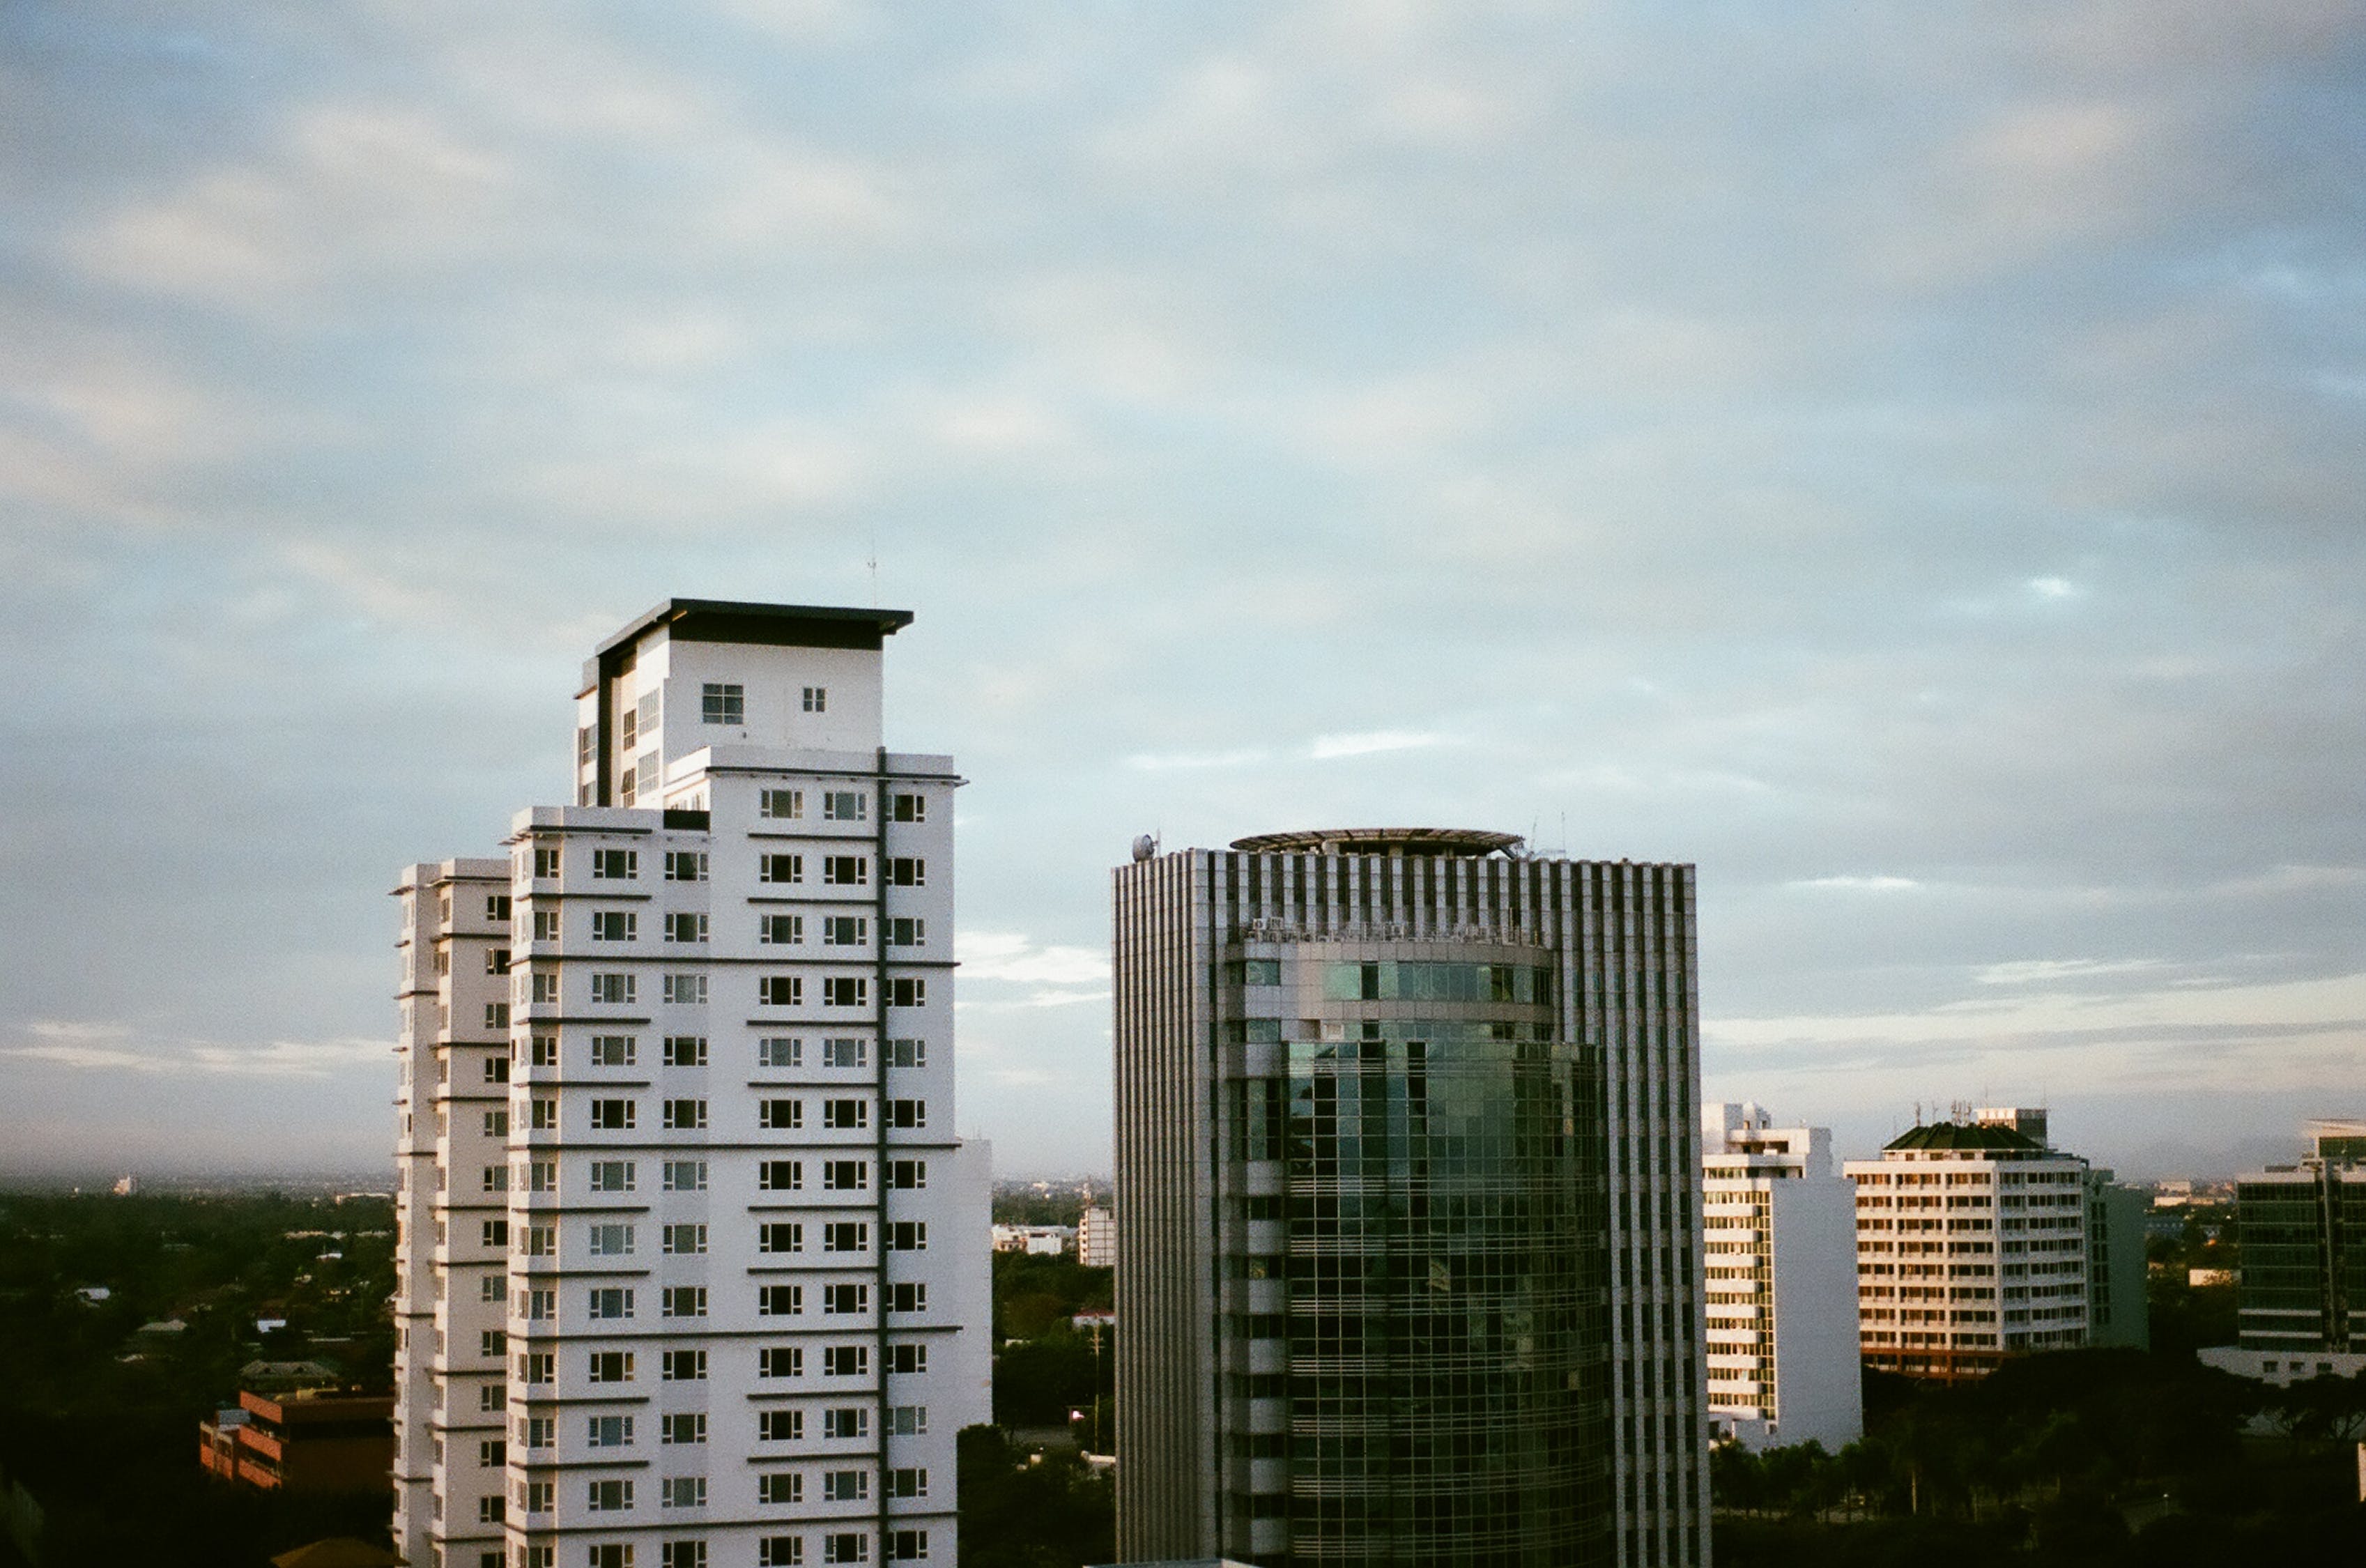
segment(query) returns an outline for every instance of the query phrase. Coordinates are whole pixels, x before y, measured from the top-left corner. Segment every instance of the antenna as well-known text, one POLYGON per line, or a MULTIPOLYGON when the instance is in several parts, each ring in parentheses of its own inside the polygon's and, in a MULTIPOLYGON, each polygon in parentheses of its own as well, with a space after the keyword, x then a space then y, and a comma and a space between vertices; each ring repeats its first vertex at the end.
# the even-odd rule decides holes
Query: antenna
POLYGON ((875 523, 870 529, 870 550, 866 562, 870 578, 872 607, 876 608, 880 605, 878 569, 877 532, 875 523))

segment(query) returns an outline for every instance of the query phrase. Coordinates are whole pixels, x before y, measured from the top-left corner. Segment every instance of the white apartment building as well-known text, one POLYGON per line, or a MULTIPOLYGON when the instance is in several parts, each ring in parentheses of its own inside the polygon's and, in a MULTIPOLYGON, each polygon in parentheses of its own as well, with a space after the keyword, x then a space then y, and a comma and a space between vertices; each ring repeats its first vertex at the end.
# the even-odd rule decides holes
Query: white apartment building
POLYGON ((1963 1120, 1918 1125, 1888 1144, 1878 1160, 1847 1162, 1843 1170, 1855 1183, 1860 1340, 1863 1362, 1876 1369, 1949 1380, 1987 1375, 2007 1356, 2088 1344, 2088 1163, 2049 1147, 2044 1111, 1981 1109, 1963 1120))
POLYGON ((731 1568, 956 1560, 954 1434, 989 1416, 986 1150, 952 1137, 952 760, 884 749, 881 647, 908 614, 673 599, 606 640, 587 665, 578 704, 575 804, 520 812, 502 858, 417 865, 404 874, 396 1517, 397 1546, 418 1568, 731 1568))
POLYGON ((1857 1314, 1856 1228, 1853 1184, 1833 1171, 1828 1128, 1774 1128, 1769 1114, 1753 1103, 1705 1105, 1702 1137, 1707 1410, 1712 1431, 1753 1450, 1815 1441, 1835 1453, 1864 1433, 1857 1314))
POLYGON ((1079 1265, 1095 1268, 1114 1268, 1117 1260, 1117 1231, 1112 1211, 1107 1208, 1093 1207, 1084 1210, 1077 1231, 1077 1252, 1079 1265))

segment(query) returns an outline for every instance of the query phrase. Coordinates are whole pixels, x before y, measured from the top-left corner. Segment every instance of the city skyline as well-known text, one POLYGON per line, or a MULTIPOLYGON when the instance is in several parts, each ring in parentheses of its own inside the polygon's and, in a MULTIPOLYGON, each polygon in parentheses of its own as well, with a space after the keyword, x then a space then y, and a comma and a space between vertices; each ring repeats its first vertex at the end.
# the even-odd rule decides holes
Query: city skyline
POLYGON ((2366 576, 2357 303, 2366 228, 2342 159, 2364 116, 2358 5, 2095 6, 2048 15, 1696 17, 1306 6, 1040 22, 940 9, 687 7, 659 25, 525 10, 494 17, 14 7, 0 16, 0 114, 20 224, 0 254, 0 601, 25 688, 2 745, 0 1172, 320 1168, 381 1146, 394 1086, 390 868, 499 838, 515 802, 561 794, 571 739, 546 705, 590 642, 669 595, 911 608, 886 734, 963 758, 964 1120, 1010 1173, 1110 1168, 1107 873, 1139 832, 1211 849, 1255 832, 1421 822, 1522 833, 1538 851, 1697 864, 1706 1095, 1780 1104, 1857 1157, 1948 1101, 2049 1105, 2063 1142, 2127 1177, 2224 1176, 2296 1155, 2302 1121, 2357 1112, 2366 870, 2355 844, 2366 728, 2351 636, 2366 576))

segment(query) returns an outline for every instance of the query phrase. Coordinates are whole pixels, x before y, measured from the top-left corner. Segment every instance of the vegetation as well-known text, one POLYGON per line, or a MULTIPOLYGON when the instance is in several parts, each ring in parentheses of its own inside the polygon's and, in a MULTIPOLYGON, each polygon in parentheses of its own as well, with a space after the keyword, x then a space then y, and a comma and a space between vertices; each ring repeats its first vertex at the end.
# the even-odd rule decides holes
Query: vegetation
POLYGON ((332 1533, 385 1540, 390 1495, 303 1498, 257 1493, 208 1477, 197 1464, 198 1421, 237 1397, 240 1367, 255 1359, 327 1360, 357 1384, 382 1389, 391 1382, 392 1332, 387 1303, 393 1288, 391 1204, 383 1200, 13 1194, 0 1196, 0 1469, 32 1495, 47 1516, 40 1544, 43 1568, 97 1568, 144 1561, 252 1566, 272 1552, 332 1533), (258 1318, 286 1318, 286 1328, 259 1332, 258 1318), (175 1321, 180 1330, 142 1332, 143 1325, 175 1321), (105 1301, 84 1301, 84 1288, 106 1289, 105 1301))
POLYGON ((2345 1436, 2366 1420, 2366 1382, 2327 1378, 2289 1394, 2204 1368, 2184 1354, 2091 1349, 2015 1360, 1983 1381, 1949 1386, 1867 1373, 1866 1438, 1835 1456, 1812 1444, 1755 1455, 1729 1445, 1712 1455, 1712 1486, 1718 1511, 1716 1559, 1727 1568, 1786 1568, 1792 1564, 2013 1562, 2094 1565, 2225 1562, 2236 1552, 2343 1562, 2366 1521, 2354 1492, 2354 1461, 2345 1436))
POLYGON ((1079 1564, 1114 1562, 1114 1487, 1108 1474, 1093 1474, 1076 1452, 1060 1449, 1032 1450, 1014 1442, 1000 1427, 975 1426, 959 1435, 959 1505, 962 1525, 961 1554, 967 1568, 1078 1568, 1079 1564))
MULTIPOLYGON (((995 1419, 1005 1427, 1065 1427, 1070 1410, 1092 1408, 1097 1398, 1108 1399, 1114 1388, 1113 1330, 1077 1331, 1069 1321, 1079 1313, 1110 1310, 1113 1300, 1112 1269, 1083 1268, 1069 1258, 997 1252, 993 1258, 996 1359, 994 1394, 995 1419)), ((1112 1428, 1105 1410, 1100 1429, 1105 1439, 1112 1428)))

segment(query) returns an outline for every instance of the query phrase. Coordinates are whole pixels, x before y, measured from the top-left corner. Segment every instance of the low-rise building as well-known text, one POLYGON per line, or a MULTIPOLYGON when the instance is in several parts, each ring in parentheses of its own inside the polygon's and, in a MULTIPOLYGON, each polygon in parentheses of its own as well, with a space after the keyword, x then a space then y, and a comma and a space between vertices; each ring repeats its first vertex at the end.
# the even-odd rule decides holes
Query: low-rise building
POLYGON ((360 1394, 338 1390, 300 1390, 276 1395, 242 1391, 238 1407, 222 1410, 200 1425, 200 1464, 223 1479, 262 1489, 319 1492, 390 1489, 393 1454, 392 1394, 360 1394))
POLYGON ((1832 1171, 1828 1128, 1776 1128, 1756 1104, 1717 1104, 1704 1107, 1703 1150, 1707 1410, 1712 1431, 1753 1449, 1815 1441, 1834 1452, 1863 1435, 1853 1183, 1832 1171))
POLYGON ((1059 1256, 1071 1250, 1077 1232, 1073 1227, 997 1224, 993 1226, 992 1246, 996 1252, 1018 1252, 1043 1256, 1059 1256))

